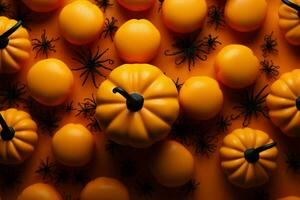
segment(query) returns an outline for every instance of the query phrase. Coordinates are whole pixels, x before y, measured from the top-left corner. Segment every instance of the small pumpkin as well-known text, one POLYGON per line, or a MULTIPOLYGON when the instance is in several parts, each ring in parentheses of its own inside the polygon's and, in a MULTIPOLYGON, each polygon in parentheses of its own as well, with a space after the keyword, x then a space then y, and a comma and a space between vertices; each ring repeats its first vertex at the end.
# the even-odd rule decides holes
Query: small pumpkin
POLYGON ((120 5, 125 8, 132 11, 142 11, 146 10, 150 8, 154 5, 155 1, 156 0, 117 0, 120 5))
POLYGON ((0 136, 0 163, 7 164, 19 164, 31 156, 38 142, 37 127, 36 123, 32 120, 30 115, 24 111, 18 110, 14 108, 10 108, 10 109, 0 112, 0 125, 1 123, 0 131, 1 129, 0 136))
POLYGON ((38 12, 49 12, 54 10, 61 6, 65 0, 23 0, 24 4, 32 10, 38 12))
POLYGON ((191 179, 194 172, 194 159, 191 153, 181 144, 173 140, 162 142, 162 143, 154 146, 155 148, 151 156, 149 164, 151 171, 158 182, 164 186, 169 187, 177 187, 185 184, 191 179))
POLYGON ((92 135, 89 130, 80 124, 75 124, 69 123, 58 130, 55 134, 52 139, 52 148, 56 159, 61 163, 67 166, 74 167, 80 167, 86 165, 91 159, 93 154, 94 146, 94 140, 92 135))
POLYGON ((251 85, 256 81, 259 74, 259 69, 260 65, 259 60, 254 54, 252 50, 246 46, 237 44, 232 44, 224 47, 218 54, 215 61, 215 68, 218 80, 228 87, 238 89, 247 87, 251 85))
POLYGON ((65 63, 60 60, 53 58, 48 59, 40 60, 31 67, 27 75, 27 83, 31 96, 40 103, 49 106, 55 106, 63 103, 69 96, 72 91, 74 82, 73 74, 69 68, 65 63))
POLYGON ((277 200, 300 200, 300 197, 292 196, 288 196, 286 197, 280 198, 277 200))
POLYGON ((269 135, 262 131, 249 128, 245 128, 243 129, 237 129, 235 130, 224 138, 222 146, 220 149, 221 162, 221 166, 223 170, 227 175, 230 182, 237 186, 244 188, 250 188, 262 185, 266 183, 269 179, 271 172, 275 170, 277 166, 276 160, 278 153, 275 142, 269 137, 269 135))
POLYGON ((119 181, 115 179, 106 177, 99 177, 94 180, 90 181, 84 188, 81 192, 80 196, 80 200, 129 200, 129 194, 127 189, 124 184, 123 184, 119 181))
POLYGON ((59 15, 59 28, 62 35, 67 41, 75 45, 83 45, 92 42, 98 38, 104 25, 104 14, 98 6, 91 2, 87 0, 75 0, 64 7, 61 11, 59 15))
POLYGON ((282 74, 281 77, 272 84, 270 94, 266 97, 266 102, 269 109, 269 115, 273 123, 280 128, 282 132, 289 136, 300 137, 300 70, 298 69, 293 70, 293 71, 282 74))
POLYGON ((119 55, 125 62, 130 63, 143 63, 151 61, 157 54, 159 50, 161 41, 161 36, 159 31, 149 20, 143 19, 131 19, 123 24, 118 30, 115 35, 114 44, 119 55))
POLYGON ((266 0, 228 0, 226 3, 225 9, 225 13, 224 13, 226 21, 230 27, 238 31, 243 32, 248 32, 253 31, 259 28, 263 23, 267 13, 267 4, 266 0))
POLYGON ((197 77, 192 77, 187 80, 183 85, 180 90, 179 97, 180 106, 183 112, 190 118, 198 120, 207 120, 214 117, 219 113, 222 108, 223 104, 223 94, 221 90, 217 81, 212 78, 205 76, 195 76, 197 77))
POLYGON ((55 188, 48 184, 42 183, 38 183, 31 185, 24 189, 18 197, 17 200, 63 200, 63 199, 59 193, 55 190, 55 188))
POLYGON ((284 32, 286 40, 291 44, 294 45, 300 45, 300 0, 295 0, 291 1, 287 0, 282 0, 282 3, 280 7, 278 12, 279 16, 279 25, 280 29, 284 32))
POLYGON ((98 89, 96 99, 97 103, 96 116, 101 126, 109 139, 123 145, 129 145, 135 147, 147 147, 157 141, 161 140, 166 137, 171 129, 171 126, 177 118, 179 112, 178 93, 175 85, 172 80, 165 75, 155 66, 147 64, 125 64, 112 71, 107 80, 102 83, 98 89))
POLYGON ((18 72, 22 67, 25 62, 30 58, 31 47, 31 43, 29 39, 29 35, 26 29, 22 27, 22 21, 18 21, 8 18, 4 16, 0 16, 0 73, 9 74, 18 72))
POLYGON ((171 30, 175 32, 182 33, 189 33, 197 30, 201 28, 203 25, 207 12, 207 5, 206 0, 164 0, 162 7, 162 18, 165 25, 171 30))

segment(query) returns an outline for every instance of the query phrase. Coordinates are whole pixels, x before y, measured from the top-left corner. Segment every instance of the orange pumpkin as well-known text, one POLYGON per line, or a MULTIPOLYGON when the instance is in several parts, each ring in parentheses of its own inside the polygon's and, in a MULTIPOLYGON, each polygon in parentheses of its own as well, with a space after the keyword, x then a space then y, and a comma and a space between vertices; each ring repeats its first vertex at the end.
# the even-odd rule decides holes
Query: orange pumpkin
POLYGON ((292 196, 288 196, 286 197, 280 198, 277 200, 300 200, 300 197, 292 196))
POLYGON ((62 200, 62 198, 60 194, 50 185, 42 183, 37 183, 32 185, 31 185, 23 190, 21 194, 18 196, 17 200, 62 200))
POLYGON ((23 1, 27 7, 28 7, 32 10, 38 12, 49 12, 54 10, 58 8, 65 0, 23 0, 23 1))
POLYGON ((156 0, 117 0, 120 5, 129 10, 134 11, 142 11, 146 10, 150 8, 154 5, 155 1, 156 0))
POLYGON ((300 45, 300 24, 299 26, 300 18, 300 0, 295 0, 291 1, 287 0, 282 0, 282 4, 279 9, 279 25, 280 29, 284 32, 286 40, 291 44, 294 45, 300 45))
POLYGON ((0 122, 1 126, 0 131, 1 129, 0 148, 0 163, 7 164, 20 164, 29 157, 30 157, 34 150, 38 140, 38 136, 36 132, 37 131, 37 127, 36 123, 32 120, 30 115, 25 112, 13 108, 0 112, 0 122))
POLYGON ((280 128, 282 132, 289 136, 294 136, 300 137, 300 77, 300 70, 297 69, 290 72, 284 74, 276 81, 272 84, 270 93, 266 99, 266 102, 269 109, 269 115, 273 123, 280 128))
POLYGON ((276 160, 278 153, 278 149, 274 146, 276 145, 270 137, 264 132, 259 130, 255 130, 250 128, 245 128, 243 129, 237 129, 235 130, 224 138, 222 147, 220 149, 221 162, 221 166, 223 170, 227 175, 230 182, 237 186, 244 188, 250 188, 262 185, 266 183, 270 179, 269 177, 272 171, 276 169, 277 165, 276 160))
POLYGON ((21 21, 18 22, 12 19, 2 16, 0 16, 0 73, 15 73, 19 71, 22 67, 25 62, 30 58, 31 44, 27 30, 25 28, 21 27, 22 23, 21 21))
POLYGON ((175 85, 172 80, 165 75, 155 66, 147 64, 125 64, 112 71, 108 78, 100 86, 97 92, 97 103, 96 116, 106 135, 112 140, 120 144, 136 147, 147 147, 157 141, 164 139, 171 130, 171 126, 177 118, 179 112, 178 93, 175 85))

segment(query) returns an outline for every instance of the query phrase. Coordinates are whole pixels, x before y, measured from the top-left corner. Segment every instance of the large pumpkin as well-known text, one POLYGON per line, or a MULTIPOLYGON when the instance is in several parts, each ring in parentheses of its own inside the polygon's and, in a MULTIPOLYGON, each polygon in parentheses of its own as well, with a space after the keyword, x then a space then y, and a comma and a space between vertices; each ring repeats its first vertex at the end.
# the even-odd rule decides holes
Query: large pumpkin
POLYGON ((149 146, 153 143, 166 137, 171 129, 171 126, 176 119, 179 112, 178 93, 175 85, 172 80, 165 75, 155 66, 147 64, 125 64, 112 71, 108 78, 100 86, 97 93, 97 103, 96 116, 100 124, 109 138, 114 141, 120 144, 136 147, 145 147, 149 146))
POLYGON ((0 73, 14 73, 19 71, 24 63, 26 61, 30 58, 31 44, 27 30, 21 26, 22 22, 20 21, 18 22, 12 19, 2 16, 0 18, 0 73))
POLYGON ((295 0, 291 1, 287 0, 282 0, 282 4, 279 9, 279 26, 284 33, 285 35, 286 40, 291 44, 296 45, 300 45, 300 0, 295 0))
POLYGON ((7 110, 0 112, 0 122, 1 126, 0 128, 1 132, 0 143, 0 163, 7 164, 17 164, 21 163, 26 159, 32 154, 34 150, 38 140, 38 136, 36 132, 37 131, 37 127, 36 123, 32 120, 30 115, 25 112, 12 108, 7 110))
POLYGON ((267 105, 269 109, 269 115, 273 123, 281 129, 286 135, 291 136, 295 136, 300 137, 300 77, 300 70, 297 69, 290 72, 283 74, 278 80, 273 83, 271 87, 271 91, 266 100, 267 105))
POLYGON ((277 144, 264 132, 259 130, 255 130, 250 128, 246 128, 244 129, 237 129, 232 132, 225 137, 223 141, 223 144, 220 150, 221 162, 221 166, 223 170, 227 175, 230 182, 237 186, 244 188, 249 188, 259 186, 265 183, 269 180, 270 173, 277 167, 276 160, 278 152, 277 147, 273 147, 277 144))

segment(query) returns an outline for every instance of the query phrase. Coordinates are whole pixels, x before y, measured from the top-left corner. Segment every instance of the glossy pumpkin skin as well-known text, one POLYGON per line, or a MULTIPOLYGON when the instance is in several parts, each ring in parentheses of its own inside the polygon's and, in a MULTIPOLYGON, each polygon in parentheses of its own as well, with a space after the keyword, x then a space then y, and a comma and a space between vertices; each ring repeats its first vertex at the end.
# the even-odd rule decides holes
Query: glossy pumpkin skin
POLYGON ((80 196, 80 200, 100 200, 98 199, 105 200, 129 200, 129 194, 126 187, 119 181, 115 179, 106 177, 101 177, 99 178, 94 179, 96 180, 91 181, 86 185, 82 191, 80 196))
MULTIPOLYGON (((298 15, 298 11, 282 3, 279 9, 279 25, 280 29, 284 32, 285 37, 288 42, 293 45, 300 45, 300 26, 299 21, 300 23, 300 18, 298 15)), ((300 5, 300 0, 292 0, 294 1, 290 1, 298 5, 300 5)))
MULTIPOLYGON (((30 59, 31 45, 30 38, 29 40, 29 35, 26 29, 20 26, 17 30, 8 37, 9 41, 8 45, 1 49, 0 47, 0 73, 9 74, 18 72, 22 67, 25 63, 27 61, 30 59)), ((15 25, 17 22, 16 20, 10 19, 4 16, 0 16, 0 35, 1 35, 15 25)))
POLYGON ((189 117, 198 120, 207 120, 211 118, 216 116, 222 108, 223 104, 223 94, 221 90, 217 81, 209 77, 205 76, 200 76, 196 77, 192 77, 187 80, 182 87, 179 94, 179 98, 180 106, 183 112, 189 117))
POLYGON ((222 169, 226 174, 230 182, 235 185, 239 187, 246 188, 250 188, 260 186, 266 183, 269 179, 271 172, 275 170, 277 166, 276 161, 278 151, 276 147, 269 149, 264 151, 259 154, 259 161, 252 163, 247 161, 244 154, 247 149, 256 148, 268 144, 273 143, 273 140, 264 132, 259 130, 255 130, 250 128, 245 128, 243 129, 237 129, 235 130, 224 138, 222 146, 220 149, 221 165, 222 169))
POLYGON ((75 124, 69 123, 58 130, 55 134, 52 139, 52 148, 56 159, 61 163, 67 166, 74 167, 80 167, 86 165, 91 159, 93 154, 94 148, 94 140, 92 135, 89 130, 80 124, 75 124))
POLYGON ((117 0, 120 5, 125 8, 132 11, 142 11, 146 10, 150 8, 154 5, 155 1, 156 0, 117 0))
POLYGON ((286 197, 280 198, 277 200, 300 200, 300 197, 292 196, 288 196, 286 197))
POLYGON ((195 31, 201 28, 205 19, 207 12, 207 4, 205 0, 166 0, 163 2, 162 9, 162 19, 165 25, 171 30, 175 32, 182 33, 187 33, 195 31))
POLYGON ((34 64, 30 69, 27 75, 27 83, 31 96, 40 103, 49 106, 55 106, 63 103, 68 97, 72 91, 74 82, 73 74, 69 68, 65 63, 60 60, 53 58, 41 60, 34 64))
POLYGON ((154 150, 149 163, 151 171, 158 182, 164 186, 169 187, 177 187, 183 185, 189 181, 192 177, 194 172, 194 159, 191 153, 181 144, 173 140, 169 140, 157 145, 154 150))
POLYGON ((54 10, 61 6, 65 0, 22 0, 25 4, 28 7, 32 10, 38 12, 49 12, 54 10))
POLYGON ((91 42, 96 40, 99 36, 103 27, 104 23, 104 15, 98 6, 87 0, 76 0, 65 6, 62 10, 59 15, 59 28, 62 35, 67 41, 75 45, 83 45, 91 42))
POLYGON ((267 13, 267 4, 266 0, 228 0, 225 7, 225 13, 224 13, 226 21, 229 26, 235 30, 242 32, 248 32, 253 31, 259 28, 263 23, 267 13))
POLYGON ((271 91, 266 100, 267 105, 269 109, 269 115, 273 123, 280 128, 282 132, 289 136, 296 137, 300 137, 300 98, 299 100, 300 92, 300 72, 299 68, 294 70, 286 73, 281 76, 278 80, 273 83, 271 87, 271 91))
POLYGON ((18 196, 17 200, 63 200, 63 198, 61 196, 51 185, 42 183, 37 183, 32 185, 31 185, 23 190, 21 194, 18 196))
POLYGON ((100 86, 97 92, 96 100, 97 102, 96 117, 108 138, 122 145, 129 145, 135 147, 147 147, 157 141, 164 139, 168 134, 171 129, 171 126, 177 118, 179 112, 178 93, 175 85, 171 79, 166 76, 155 66, 147 64, 124 64, 112 71, 107 80, 104 81, 100 86), (142 95, 145 100, 141 109, 135 112, 128 109, 125 98, 119 94, 115 94, 111 91, 117 86, 122 88, 130 94, 135 93, 142 95))
POLYGON ((157 54, 159 50, 161 41, 161 36, 159 30, 149 21, 145 19, 131 19, 123 24, 118 30, 115 35, 114 40, 114 44, 118 53, 122 60, 128 63, 143 63, 151 61, 157 54))
POLYGON ((215 60, 215 68, 218 80, 228 87, 238 89, 247 87, 251 85, 255 82, 259 75, 259 70, 260 64, 258 58, 256 57, 251 49, 244 45, 232 44, 233 45, 228 45, 223 48, 218 54, 215 60))
MULTIPOLYGON (((12 127, 15 131, 14 137, 10 140, 4 140, 0 137, 0 163, 5 164, 20 164, 31 156, 34 151, 38 141, 38 136, 36 132, 37 131, 37 127, 36 123, 32 120, 30 115, 23 111, 12 108, 0 112, 9 127, 12 127)), ((0 130, 2 130, 1 125, 0 130)))

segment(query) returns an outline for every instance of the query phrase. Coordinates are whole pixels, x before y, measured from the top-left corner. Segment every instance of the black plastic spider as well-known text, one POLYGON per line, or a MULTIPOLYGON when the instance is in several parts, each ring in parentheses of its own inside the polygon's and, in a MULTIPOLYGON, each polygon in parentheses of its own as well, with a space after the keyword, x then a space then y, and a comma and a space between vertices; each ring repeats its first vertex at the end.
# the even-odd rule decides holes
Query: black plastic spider
POLYGON ((105 23, 103 30, 100 35, 101 38, 103 34, 104 36, 105 39, 108 35, 110 37, 111 41, 113 41, 113 37, 115 33, 118 29, 118 26, 115 24, 119 21, 114 17, 112 17, 110 21, 108 18, 106 18, 105 23))
POLYGON ((216 125, 217 131, 224 132, 228 131, 229 126, 231 126, 232 122, 231 123, 231 118, 229 116, 219 115, 217 118, 216 125))
POLYGON ((149 180, 145 179, 139 179, 141 180, 137 180, 136 183, 135 188, 139 196, 140 195, 142 197, 152 197, 152 195, 153 195, 155 191, 155 187, 153 183, 149 180))
POLYGON ((70 113, 76 110, 73 105, 74 102, 72 101, 65 103, 63 109, 66 113, 70 113))
POLYGON ((128 159, 121 161, 120 166, 121 175, 126 178, 128 178, 133 177, 136 173, 137 170, 133 161, 128 159))
POLYGON ((231 118, 233 120, 237 119, 242 116, 243 116, 244 120, 243 122, 243 126, 246 127, 250 124, 251 120, 251 119, 254 115, 257 119, 259 113, 263 114, 264 117, 269 118, 267 110, 265 104, 266 98, 268 94, 269 93, 263 94, 268 85, 266 85, 261 89, 259 90, 257 94, 254 94, 254 86, 249 89, 243 90, 245 91, 241 93, 241 102, 239 102, 239 105, 233 107, 234 110, 238 110, 239 112, 236 116, 232 115, 231 118))
POLYGON ((286 164, 288 165, 288 169, 293 171, 294 172, 298 172, 300 169, 300 154, 292 152, 287 152, 285 153, 286 159, 286 164))
POLYGON ((5 16, 9 15, 10 11, 11 5, 6 2, 2 0, 0 2, 0 16, 5 16))
POLYGON ((158 12, 160 12, 162 8, 162 6, 164 2, 164 0, 157 0, 159 1, 159 5, 158 12))
POLYGON ((89 124, 88 122, 87 126, 90 130, 91 132, 96 133, 102 131, 101 127, 99 123, 95 117, 91 117, 87 120, 89 120, 89 124))
POLYGON ((80 169, 75 169, 72 175, 72 178, 74 182, 75 183, 80 185, 83 186, 92 179, 90 177, 88 174, 88 170, 84 169, 82 169, 78 168, 80 169))
POLYGON ((84 77, 82 84, 83 87, 90 76, 91 76, 94 85, 97 89, 96 77, 97 75, 105 78, 105 75, 98 68, 102 68, 106 70, 113 70, 110 68, 105 66, 104 64, 107 63, 111 65, 115 62, 111 59, 107 59, 101 60, 101 57, 109 50, 108 48, 102 52, 101 53, 98 46, 97 51, 94 55, 90 49, 85 50, 81 49, 80 51, 76 51, 75 53, 76 55, 77 56, 72 59, 74 60, 81 64, 81 66, 77 68, 74 68, 71 70, 76 71, 82 71, 82 72, 79 77, 84 77))
POLYGON ((218 139, 215 135, 211 135, 207 133, 197 133, 195 139, 194 143, 195 149, 195 153, 197 154, 209 156, 210 153, 214 153, 216 151, 217 147, 218 139))
POLYGON ((209 7, 208 12, 208 24, 215 27, 215 30, 217 30, 221 27, 224 27, 226 24, 224 17, 224 8, 219 6, 213 5, 209 7))
POLYGON ((55 163, 50 161, 49 157, 48 156, 45 160, 41 160, 39 165, 36 171, 34 172, 36 173, 41 176, 41 177, 44 181, 51 180, 52 180, 55 169, 55 163))
POLYGON ((7 192, 5 191, 14 189, 20 185, 21 185, 22 181, 21 177, 22 173, 20 166, 0 165, 0 190, 2 190, 2 192, 7 192))
POLYGON ((56 52, 55 46, 56 45, 52 44, 59 40, 59 37, 55 38, 48 39, 46 35, 46 30, 44 29, 41 35, 41 39, 36 39, 38 38, 32 39, 32 42, 33 50, 37 50, 35 58, 37 58, 40 53, 46 56, 47 59, 50 51, 55 52, 56 52))
POLYGON ((8 82, 5 84, 4 84, 3 88, 0 88, 0 100, 1 108, 8 107, 19 107, 20 105, 20 103, 24 103, 26 100, 26 86, 23 84, 19 82, 14 83, 8 82))
POLYGON ((181 190, 184 194, 184 196, 188 196, 193 195, 195 191, 196 191, 200 184, 197 180, 193 179, 190 180, 185 184, 182 186, 181 190))
POLYGON ((274 55, 278 54, 277 45, 278 45, 277 40, 276 38, 273 38, 273 32, 269 33, 271 34, 266 34, 264 37, 264 43, 260 46, 263 53, 263 56, 266 57, 270 54, 276 54, 274 55))
POLYGON ((95 0, 97 6, 103 10, 105 12, 107 11, 105 10, 109 7, 113 6, 114 4, 109 1, 111 0, 95 0))
POLYGON ((83 102, 79 102, 78 104, 79 108, 78 107, 77 112, 76 116, 82 116, 87 119, 93 118, 95 114, 96 109, 97 105, 96 102, 93 93, 91 98, 84 98, 83 102))
POLYGON ((180 82, 180 81, 178 76, 175 81, 174 79, 173 81, 178 91, 180 91, 180 90, 183 85, 184 84, 180 82))
POLYGON ((276 78, 279 74, 279 70, 280 66, 278 66, 274 65, 273 61, 272 60, 268 61, 270 60, 264 60, 260 62, 261 67, 260 70, 265 74, 267 78, 271 80, 275 80, 276 78))
POLYGON ((175 43, 172 46, 178 50, 175 51, 165 50, 164 55, 169 56, 174 56, 176 57, 175 62, 176 65, 180 65, 185 62, 187 61, 188 63, 188 68, 190 72, 191 68, 191 65, 194 66, 197 59, 204 61, 207 60, 207 56, 208 52, 204 50, 206 49, 205 44, 203 40, 199 39, 198 39, 197 35, 186 35, 188 36, 179 37, 175 39, 175 43))
POLYGON ((106 145, 105 148, 106 151, 113 156, 117 155, 116 154, 121 152, 121 148, 122 146, 114 142, 109 140, 106 145))
POLYGON ((190 133, 191 134, 193 130, 192 131, 192 127, 187 121, 187 120, 182 117, 179 117, 173 125, 172 128, 170 136, 171 138, 176 140, 183 144, 183 145, 188 146, 192 145, 193 144, 190 133))
POLYGON ((54 173, 54 180, 55 184, 64 184, 69 183, 72 178, 72 173, 71 175, 70 170, 60 166, 59 166, 57 167, 56 168, 56 169, 54 173))
POLYGON ((208 54, 215 50, 216 50, 217 46, 223 44, 218 40, 218 36, 212 36, 210 33, 209 35, 204 37, 203 40, 205 48, 206 46, 206 51, 208 54))

